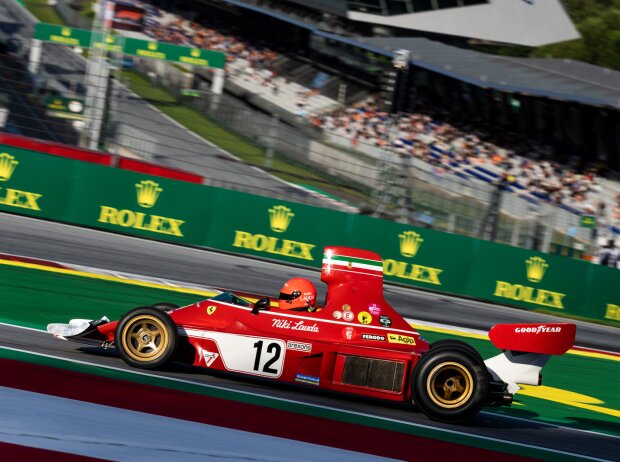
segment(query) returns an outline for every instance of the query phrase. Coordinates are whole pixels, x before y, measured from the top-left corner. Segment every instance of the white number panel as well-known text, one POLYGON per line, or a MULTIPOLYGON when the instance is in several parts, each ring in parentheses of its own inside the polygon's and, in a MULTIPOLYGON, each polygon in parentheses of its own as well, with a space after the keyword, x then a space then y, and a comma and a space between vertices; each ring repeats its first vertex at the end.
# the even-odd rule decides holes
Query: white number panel
POLYGON ((249 374, 275 378, 280 377, 283 368, 286 346, 284 341, 277 339, 246 336, 242 335, 189 329, 185 329, 185 333, 190 337, 197 337, 207 339, 211 339, 216 342, 224 365, 227 370, 249 374))

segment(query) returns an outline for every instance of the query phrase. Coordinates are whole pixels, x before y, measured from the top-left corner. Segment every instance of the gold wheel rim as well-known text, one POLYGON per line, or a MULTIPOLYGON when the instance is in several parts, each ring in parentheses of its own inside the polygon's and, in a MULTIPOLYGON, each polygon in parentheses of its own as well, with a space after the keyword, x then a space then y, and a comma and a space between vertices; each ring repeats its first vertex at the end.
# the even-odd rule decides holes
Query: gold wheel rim
POLYGON ((170 339, 167 329, 163 322, 159 319, 151 315, 140 315, 131 319, 125 326, 121 334, 121 340, 124 351, 133 359, 140 362, 148 362, 156 360, 164 354, 167 349, 170 339))
POLYGON ((427 380, 427 391, 429 396, 434 403, 443 408, 455 408, 467 403, 473 393, 473 379, 471 374, 463 365, 456 362, 443 362, 434 367, 429 374, 427 380))

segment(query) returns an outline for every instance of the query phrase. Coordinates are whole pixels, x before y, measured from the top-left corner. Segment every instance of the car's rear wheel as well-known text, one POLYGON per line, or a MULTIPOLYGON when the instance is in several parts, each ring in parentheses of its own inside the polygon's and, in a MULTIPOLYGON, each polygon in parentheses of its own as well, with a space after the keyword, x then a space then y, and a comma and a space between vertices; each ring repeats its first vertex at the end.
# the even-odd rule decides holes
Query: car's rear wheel
POLYGON ((417 407, 429 417, 434 420, 450 423, 462 422, 476 415, 485 404, 488 392, 489 380, 486 368, 478 359, 465 349, 452 347, 447 345, 441 348, 431 349, 425 353, 414 368, 412 380, 412 396, 417 407))
POLYGON ((131 366, 146 369, 161 367, 170 360, 176 348, 178 335, 175 324, 165 312, 152 307, 141 307, 126 313, 119 322, 115 331, 115 345, 122 359, 131 366))

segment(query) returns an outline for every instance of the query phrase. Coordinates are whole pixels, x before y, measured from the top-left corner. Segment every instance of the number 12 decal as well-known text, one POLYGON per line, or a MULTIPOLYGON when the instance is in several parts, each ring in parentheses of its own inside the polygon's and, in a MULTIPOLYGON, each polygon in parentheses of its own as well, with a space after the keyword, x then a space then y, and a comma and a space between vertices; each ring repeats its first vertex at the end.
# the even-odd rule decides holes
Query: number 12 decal
POLYGON ((258 340, 253 346, 256 352, 253 369, 258 372, 269 374, 279 374, 280 370, 270 367, 277 362, 280 357, 282 352, 282 348, 280 344, 275 342, 270 342, 265 345, 264 340, 258 340), (266 353, 264 356, 269 356, 266 362, 263 364, 261 370, 261 356, 263 356, 263 348, 264 344, 266 347, 266 353))

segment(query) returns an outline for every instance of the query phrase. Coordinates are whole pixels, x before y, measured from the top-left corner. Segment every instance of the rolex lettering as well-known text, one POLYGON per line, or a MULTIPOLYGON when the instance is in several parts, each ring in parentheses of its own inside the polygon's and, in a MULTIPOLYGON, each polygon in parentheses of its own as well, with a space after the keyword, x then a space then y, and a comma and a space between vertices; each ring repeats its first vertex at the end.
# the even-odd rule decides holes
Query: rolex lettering
MULTIPOLYGON (((127 209, 121 209, 111 206, 101 204, 99 214, 98 221, 116 226, 141 230, 161 234, 183 237, 182 226, 186 221, 173 218, 127 209)), ((156 182, 149 180, 144 180, 136 184, 136 195, 137 203, 140 207, 149 209, 155 207, 158 200, 163 190, 156 182)))

